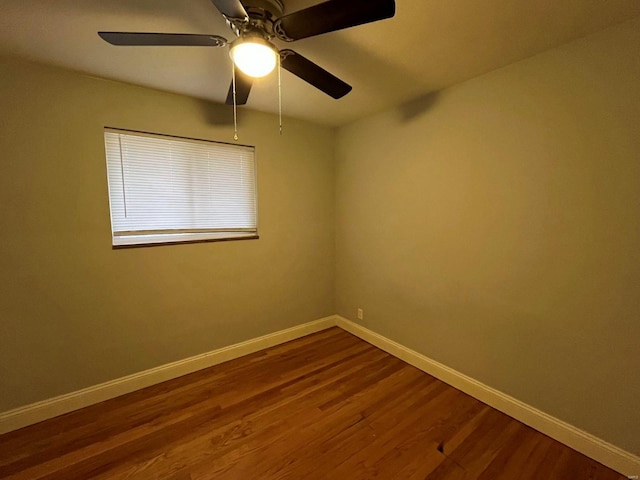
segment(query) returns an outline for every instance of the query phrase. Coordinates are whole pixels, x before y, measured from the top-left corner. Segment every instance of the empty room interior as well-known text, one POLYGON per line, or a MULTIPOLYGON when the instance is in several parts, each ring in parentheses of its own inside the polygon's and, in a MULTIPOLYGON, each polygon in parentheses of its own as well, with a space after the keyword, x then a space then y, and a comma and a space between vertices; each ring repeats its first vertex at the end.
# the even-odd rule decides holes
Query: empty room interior
POLYGON ((163 480, 246 479, 595 479, 637 479, 640 474, 640 3, 636 0, 460 0, 111 0, 3 0, 0 6, 0 283, 0 479, 159 479, 163 480))

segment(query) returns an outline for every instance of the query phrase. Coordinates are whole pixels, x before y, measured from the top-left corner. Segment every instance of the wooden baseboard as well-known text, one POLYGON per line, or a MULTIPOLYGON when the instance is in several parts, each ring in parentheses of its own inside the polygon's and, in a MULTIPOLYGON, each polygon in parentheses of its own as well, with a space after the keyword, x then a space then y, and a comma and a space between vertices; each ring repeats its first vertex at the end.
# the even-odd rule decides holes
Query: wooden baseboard
POLYGON ((336 325, 336 316, 330 316, 324 318, 243 342, 137 373, 53 398, 8 411, 0 414, 0 434, 8 432, 125 394, 234 359, 332 327, 336 325))
POLYGON ((624 475, 631 477, 640 474, 640 458, 554 417, 444 365, 353 322, 343 317, 338 316, 336 325, 373 345, 431 375, 552 438, 624 475))

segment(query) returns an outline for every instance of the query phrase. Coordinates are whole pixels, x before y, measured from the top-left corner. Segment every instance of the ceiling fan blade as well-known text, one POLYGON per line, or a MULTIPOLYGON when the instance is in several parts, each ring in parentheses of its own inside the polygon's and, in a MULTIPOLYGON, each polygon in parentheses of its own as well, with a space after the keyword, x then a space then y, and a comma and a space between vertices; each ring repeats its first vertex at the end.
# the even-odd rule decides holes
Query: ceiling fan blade
POLYGON ((248 19, 247 13, 242 4, 239 0, 211 0, 213 4, 222 14, 228 18, 241 20, 248 19))
MULTIPOLYGON (((248 97, 252 87, 253 79, 237 69, 235 70, 236 84, 236 105, 244 105, 247 103, 248 97)), ((233 105, 233 80, 232 80, 225 103, 228 105, 233 105)))
POLYGON ((99 36, 108 43, 119 46, 210 46, 217 47, 226 45, 227 41, 225 38, 215 35, 181 34, 155 33, 119 32, 98 32, 99 36))
POLYGON ((349 93, 352 89, 352 87, 314 63, 297 53, 291 50, 281 50, 281 65, 282 67, 335 99, 339 99, 349 93))
POLYGON ((277 20, 275 26, 276 33, 279 38, 286 41, 291 41, 339 30, 392 17, 395 15, 395 0, 330 0, 325 2, 284 16, 277 20))

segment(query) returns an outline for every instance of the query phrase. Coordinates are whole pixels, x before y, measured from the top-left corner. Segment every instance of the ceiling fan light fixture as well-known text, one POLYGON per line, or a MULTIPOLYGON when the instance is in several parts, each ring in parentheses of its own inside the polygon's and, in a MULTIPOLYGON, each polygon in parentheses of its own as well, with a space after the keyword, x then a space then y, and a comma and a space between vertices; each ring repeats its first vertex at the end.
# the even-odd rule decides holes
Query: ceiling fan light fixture
POLYGON ((276 65, 277 61, 277 53, 272 45, 262 38, 254 36, 251 37, 238 39, 231 45, 230 52, 230 56, 237 68, 247 75, 254 78, 260 78, 265 76, 272 72, 276 65))

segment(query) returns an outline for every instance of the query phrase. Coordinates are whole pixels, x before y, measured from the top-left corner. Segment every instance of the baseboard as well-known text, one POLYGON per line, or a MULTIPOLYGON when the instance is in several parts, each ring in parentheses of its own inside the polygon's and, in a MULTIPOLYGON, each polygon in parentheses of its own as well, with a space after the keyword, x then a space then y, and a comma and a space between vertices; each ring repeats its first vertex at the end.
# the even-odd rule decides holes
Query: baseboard
POLYGON ((0 434, 15 430, 36 423, 125 394, 234 359, 332 327, 336 325, 336 316, 331 316, 243 342, 137 373, 67 394, 5 412, 0 413, 0 434))
POLYGON ((485 403, 589 457, 627 476, 638 475, 640 471, 640 458, 486 385, 338 315, 334 315, 250 340, 131 375, 74 392, 5 412, 0 414, 0 434, 14 430, 156 384, 305 336, 337 325, 348 332, 485 403))
POLYGON ((640 458, 518 400, 423 355, 403 346, 341 316, 337 316, 337 326, 355 335, 365 341, 433 376, 525 424, 622 474, 630 477, 640 473, 640 458))

